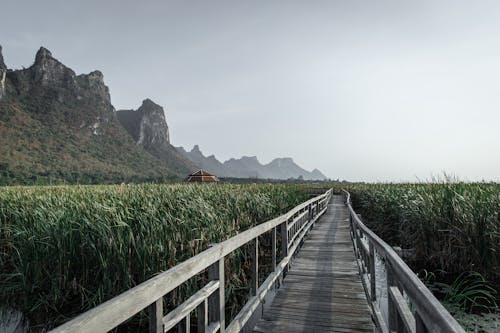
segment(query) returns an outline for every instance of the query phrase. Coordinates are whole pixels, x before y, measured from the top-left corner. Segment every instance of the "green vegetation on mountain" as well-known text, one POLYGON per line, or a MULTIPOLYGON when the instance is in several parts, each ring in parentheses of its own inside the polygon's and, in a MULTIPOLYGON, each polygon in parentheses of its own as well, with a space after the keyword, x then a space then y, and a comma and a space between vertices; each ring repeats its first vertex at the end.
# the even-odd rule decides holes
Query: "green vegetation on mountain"
POLYGON ((184 177, 195 168, 190 162, 183 158, 171 147, 174 154, 153 155, 136 143, 119 122, 101 73, 97 71, 87 74, 76 75, 73 71, 52 57, 48 50, 41 48, 37 54, 34 64, 27 69, 7 71, 3 90, 0 96, 0 136, 2 140, 0 147, 0 185, 15 184, 78 183, 104 183, 166 181, 184 177))

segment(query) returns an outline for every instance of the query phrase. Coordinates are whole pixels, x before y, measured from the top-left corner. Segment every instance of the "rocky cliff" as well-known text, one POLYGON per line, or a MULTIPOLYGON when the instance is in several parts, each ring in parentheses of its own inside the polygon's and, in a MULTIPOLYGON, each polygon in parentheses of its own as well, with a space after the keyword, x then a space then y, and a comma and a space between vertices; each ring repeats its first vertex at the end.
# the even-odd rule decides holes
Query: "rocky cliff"
POLYGON ((37 53, 33 65, 25 69, 17 70, 7 70, 0 52, 0 78, 3 78, 0 87, 0 135, 2 142, 0 149, 0 182, 7 183, 51 181, 90 182, 145 181, 175 176, 183 177, 192 170, 192 165, 183 158, 173 161, 154 156, 133 140, 117 119, 115 109, 111 103, 109 90, 104 81, 103 74, 98 71, 78 75, 72 70, 53 57, 50 51, 42 47, 37 53))
MULTIPOLYGON (((145 99, 137 110, 120 110, 116 112, 117 117, 122 125, 137 144, 154 156, 162 160, 171 162, 171 165, 180 171, 187 169, 193 172, 197 167, 181 154, 170 144, 169 129, 165 117, 164 109, 160 106, 149 99, 145 99)), ((184 173, 185 176, 189 173, 184 173)))
POLYGON ((6 78, 7 68, 4 62, 2 51, 2 47, 0 45, 0 99, 1 101, 5 93, 5 84, 6 78))
POLYGON ((177 148, 180 153, 200 167, 220 177, 243 178, 283 179, 297 178, 301 177, 305 180, 324 180, 328 178, 317 169, 310 172, 300 167, 290 158, 277 158, 267 164, 261 164, 258 160, 256 156, 244 156, 238 159, 232 158, 222 163, 216 159, 213 154, 205 158, 198 145, 195 145, 191 151, 187 151, 181 147, 177 148))

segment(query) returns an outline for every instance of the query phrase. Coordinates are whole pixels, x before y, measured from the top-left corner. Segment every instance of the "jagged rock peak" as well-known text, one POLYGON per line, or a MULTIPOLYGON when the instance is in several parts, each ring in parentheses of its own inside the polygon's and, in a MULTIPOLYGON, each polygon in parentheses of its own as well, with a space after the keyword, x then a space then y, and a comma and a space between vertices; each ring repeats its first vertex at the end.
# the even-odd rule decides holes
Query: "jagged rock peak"
POLYGON ((147 149, 155 149, 155 146, 160 146, 169 147, 169 142, 170 142, 168 125, 167 125, 164 113, 163 108, 149 99, 145 99, 140 107, 136 111, 132 110, 121 110, 116 113, 118 119, 129 133, 133 137, 137 144, 143 145, 147 149))
POLYGON ((88 74, 89 78, 90 77, 98 79, 103 80, 104 76, 102 72, 98 70, 95 70, 88 74))
POLYGON ((159 108, 163 109, 162 107, 151 100, 152 99, 147 98, 142 101, 142 107, 151 108, 159 108))
POLYGON ((144 99, 141 105, 137 111, 151 115, 155 114, 157 116, 165 120, 165 116, 163 107, 157 104, 150 99, 148 98, 144 99))
POLYGON ((35 58, 35 64, 43 62, 43 60, 48 59, 54 59, 51 52, 47 49, 42 46, 37 52, 35 58))
POLYGON ((200 153, 201 155, 201 149, 200 151, 199 145, 194 145, 191 151, 191 152, 200 153))

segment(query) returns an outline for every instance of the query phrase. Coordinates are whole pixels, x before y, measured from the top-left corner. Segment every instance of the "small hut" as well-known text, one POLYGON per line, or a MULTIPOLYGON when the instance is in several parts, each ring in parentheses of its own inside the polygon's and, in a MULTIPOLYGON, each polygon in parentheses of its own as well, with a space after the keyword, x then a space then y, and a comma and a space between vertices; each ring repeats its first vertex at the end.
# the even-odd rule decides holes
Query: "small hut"
POLYGON ((189 182, 218 182, 219 180, 217 177, 211 174, 204 170, 201 170, 201 169, 196 172, 188 176, 186 180, 189 182))

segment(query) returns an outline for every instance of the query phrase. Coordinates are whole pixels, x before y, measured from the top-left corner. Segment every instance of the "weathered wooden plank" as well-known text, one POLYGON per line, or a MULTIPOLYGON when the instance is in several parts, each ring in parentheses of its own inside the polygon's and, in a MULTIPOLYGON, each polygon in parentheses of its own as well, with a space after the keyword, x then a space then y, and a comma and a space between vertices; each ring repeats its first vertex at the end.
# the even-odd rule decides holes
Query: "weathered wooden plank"
POLYGON ((197 311, 197 332, 200 333, 206 333, 208 326, 209 322, 208 317, 208 299, 206 299, 198 306, 197 311))
POLYGON ((347 210, 338 197, 334 197, 326 214, 320 219, 309 233, 301 249, 298 253, 284 281, 283 287, 277 291, 276 296, 269 309, 265 310, 263 317, 254 328, 254 332, 373 332, 373 325, 366 297, 361 283, 350 237, 347 210))
POLYGON ((275 226, 272 230, 271 237, 271 251, 272 263, 272 267, 273 271, 275 271, 277 262, 277 247, 276 249, 277 244, 277 240, 276 235, 277 237, 277 231, 275 226))
POLYGON ((416 325, 415 320, 411 311, 408 305, 404 299, 403 296, 397 287, 390 287, 389 292, 390 296, 393 300, 398 312, 407 332, 414 333, 416 332, 416 325))
POLYGON ((149 306, 149 315, 150 313, 149 322, 149 333, 163 333, 163 325, 162 321, 163 317, 163 297, 161 297, 149 306))
POLYGON ((220 331, 220 333, 225 333, 225 289, 224 266, 224 258, 221 258, 219 261, 213 264, 209 267, 208 274, 208 279, 214 281, 218 281, 218 293, 215 293, 209 296, 209 305, 208 314, 210 323, 218 322, 220 331))
POLYGON ((195 309, 201 304, 211 295, 218 289, 220 284, 218 280, 214 280, 209 282, 206 286, 201 289, 172 311, 163 317, 163 322, 164 330, 167 331, 174 327, 178 323, 184 318, 188 316, 195 309))
MULTIPOLYGON (((270 274, 259 288, 256 296, 250 298, 226 329, 226 332, 231 333, 237 333, 242 329, 258 307, 261 302, 263 302, 267 293, 277 280, 285 273, 294 254, 297 250, 300 242, 296 242, 289 248, 287 247, 288 255, 284 257, 276 267, 275 271, 270 274)), ((307 227, 302 230, 298 240, 302 239, 307 233, 314 220, 309 222, 307 227)), ((324 210, 320 213, 323 214, 324 210)))
POLYGON ((375 325, 378 329, 377 333, 378 332, 385 333, 389 333, 389 330, 387 326, 384 318, 382 314, 378 305, 376 302, 373 302, 372 306, 374 318, 375 325))
POLYGON ((310 332, 319 332, 323 333, 332 332, 373 332, 373 328, 357 327, 349 324, 335 323, 330 324, 320 323, 307 323, 307 324, 299 322, 286 320, 275 320, 271 321, 265 320, 260 320, 254 328, 254 332, 264 333, 271 332, 291 332, 289 333, 297 332, 301 333, 310 332))
POLYGON ((375 250, 373 245, 370 241, 369 246, 369 261, 370 259, 369 268, 370 288, 370 293, 371 299, 370 299, 373 303, 376 299, 376 284, 375 263, 375 258, 376 260, 375 254, 375 250))
POLYGON ((256 237, 252 246, 252 275, 251 288, 251 292, 252 296, 255 296, 257 292, 259 285, 258 287, 259 277, 259 243, 258 236, 257 239, 256 237))

